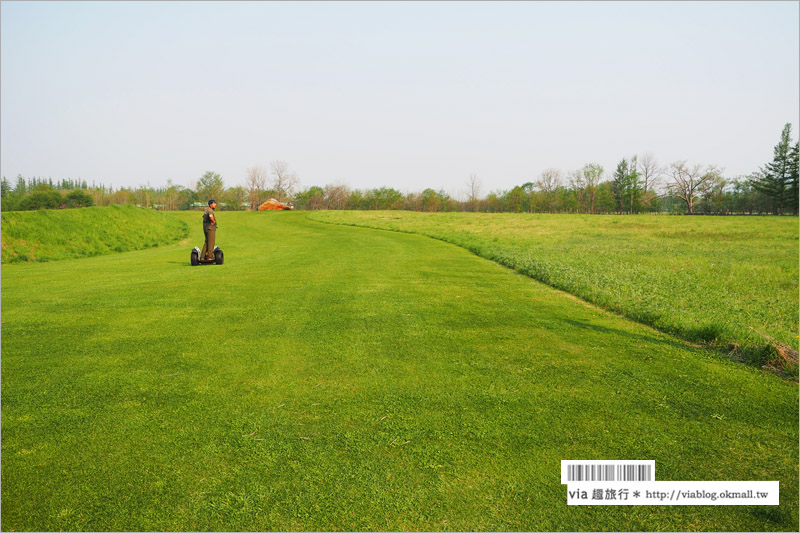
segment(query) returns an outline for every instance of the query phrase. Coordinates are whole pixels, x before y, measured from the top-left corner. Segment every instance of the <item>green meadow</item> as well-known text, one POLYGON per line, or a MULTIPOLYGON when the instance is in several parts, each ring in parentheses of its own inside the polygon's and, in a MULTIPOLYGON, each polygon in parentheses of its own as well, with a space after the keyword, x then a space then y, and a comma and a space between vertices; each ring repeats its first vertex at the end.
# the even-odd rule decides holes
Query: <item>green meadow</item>
POLYGON ((41 261, 49 261, 92 256, 143 249, 172 243, 186 237, 189 232, 186 224, 172 216, 150 209, 128 206, 94 207, 75 209, 2 212, 2 263, 41 261))
MULTIPOLYGON (((226 257, 225 265, 189 266, 190 247, 203 244, 198 213, 168 215, 188 225, 189 242, 88 258, 2 265, 2 530, 314 530, 789 531, 798 529, 798 387, 795 383, 590 304, 462 248, 420 235, 322 223, 301 212, 222 212, 217 240, 226 257), (566 506, 566 486, 559 483, 561 459, 653 459, 658 480, 779 480, 780 506, 566 506)), ((780 274, 772 280, 778 309, 792 281, 780 274)), ((760 231, 780 243, 792 233, 780 224, 760 231)), ((549 219, 540 217, 556 235, 550 241, 563 250, 566 245, 549 219)), ((697 234, 698 247, 706 246, 708 228, 697 234)), ((766 329, 775 336, 797 325, 766 329)), ((654 292, 642 285, 642 299, 654 292)), ((710 288, 694 297, 709 298, 710 288)), ((660 231, 679 233, 677 225, 660 231)), ((670 306, 683 306, 681 295, 670 306)))
POLYGON ((730 353, 731 357, 760 365, 771 364, 784 367, 791 377, 797 378, 797 361, 783 360, 775 345, 798 349, 798 217, 711 217, 452 213, 322 211, 312 213, 315 220, 422 234, 458 245, 540 281, 632 319, 693 342, 715 345, 730 353))

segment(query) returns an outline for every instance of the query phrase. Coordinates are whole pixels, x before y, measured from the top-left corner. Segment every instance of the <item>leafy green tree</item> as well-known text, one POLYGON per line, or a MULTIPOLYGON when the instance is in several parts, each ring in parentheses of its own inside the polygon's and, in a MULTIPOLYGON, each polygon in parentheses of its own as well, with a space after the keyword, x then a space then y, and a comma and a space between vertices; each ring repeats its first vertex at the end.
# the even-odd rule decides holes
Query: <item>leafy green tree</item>
POLYGON ((610 180, 599 184, 597 188, 597 192, 595 200, 595 213, 610 213, 615 211, 615 201, 613 193, 613 184, 610 180))
POLYGON ((507 211, 518 213, 530 210, 530 198, 522 186, 515 186, 505 194, 504 200, 507 211))
POLYGON ((71 208, 88 207, 94 205, 94 201, 92 197, 81 189, 76 188, 70 191, 66 196, 65 200, 66 206, 71 208))
POLYGON ((523 203, 523 210, 526 212, 531 212, 535 211, 537 199, 537 193, 535 184, 531 182, 525 182, 521 187, 522 192, 525 196, 523 203))
POLYGON ((21 200, 15 195, 9 195, 1 199, 0 204, 0 210, 5 211, 14 211, 21 210, 20 204, 21 200))
POLYGON ((558 190, 558 203, 559 203, 561 212, 574 213, 579 212, 580 208, 577 195, 576 195, 575 191, 562 186, 558 190))
POLYGON ((628 171, 628 162, 624 157, 618 164, 614 175, 613 184, 613 188, 612 188, 617 205, 620 212, 624 212, 624 200, 626 185, 626 179, 628 171))
POLYGON ((365 194, 364 199, 365 204, 368 209, 377 210, 381 210, 398 209, 402 207, 403 201, 403 197, 402 193, 392 188, 380 187, 382 188, 368 190, 365 194))
POLYGON ((753 176, 739 176, 728 181, 722 193, 720 201, 714 206, 715 212, 724 213, 750 214, 757 213, 767 213, 771 211, 771 200, 753 188, 752 184, 753 176))
POLYGON ((449 197, 444 191, 436 191, 430 188, 423 190, 421 195, 422 211, 435 212, 447 210, 447 206, 449 197))
POLYGON ((725 213, 729 212, 728 197, 725 189, 729 182, 720 176, 719 179, 713 181, 703 194, 701 206, 704 214, 725 213))
POLYGON ((584 183, 589 210, 590 214, 595 212, 595 204, 597 197, 597 191, 599 184, 603 181, 604 175, 604 168, 602 165, 594 163, 588 163, 583 167, 582 172, 584 179, 584 183))
POLYGON ((312 186, 307 189, 296 194, 294 198, 296 209, 307 210, 318 210, 323 208, 324 194, 323 188, 318 186, 312 186))
POLYGON ((223 198, 227 205, 226 204, 225 210, 239 210, 243 209, 242 204, 244 203, 247 196, 247 192, 241 185, 228 188, 224 193, 223 198))
POLYGON ((762 168, 760 175, 752 183, 753 187, 773 200, 773 213, 780 214, 787 209, 797 214, 797 174, 796 167, 797 149, 791 145, 791 124, 787 123, 782 130, 780 141, 774 148, 773 160, 762 168))
POLYGON ((3 211, 13 211, 19 209, 19 204, 23 197, 20 193, 19 195, 4 176, 2 179, 2 191, 0 207, 3 211))
POLYGON ((485 211, 494 213, 495 212, 502 212, 502 204, 501 197, 505 194, 499 191, 498 192, 492 191, 487 196, 485 200, 485 211))
POLYGON ((20 202, 20 209, 25 210, 54 209, 59 208, 64 201, 62 195, 57 191, 51 188, 49 189, 38 188, 20 202))
POLYGON ((201 200, 196 192, 190 188, 181 188, 178 193, 177 205, 179 210, 188 210, 192 209, 192 204, 201 200))
POLYGON ((197 182, 196 190, 201 200, 202 201, 206 202, 211 199, 215 199, 219 201, 225 188, 221 175, 212 171, 207 171, 197 182))
POLYGON ((364 192, 358 189, 354 189, 356 190, 351 191, 348 199, 348 204, 350 207, 350 209, 365 209, 365 199, 364 192))

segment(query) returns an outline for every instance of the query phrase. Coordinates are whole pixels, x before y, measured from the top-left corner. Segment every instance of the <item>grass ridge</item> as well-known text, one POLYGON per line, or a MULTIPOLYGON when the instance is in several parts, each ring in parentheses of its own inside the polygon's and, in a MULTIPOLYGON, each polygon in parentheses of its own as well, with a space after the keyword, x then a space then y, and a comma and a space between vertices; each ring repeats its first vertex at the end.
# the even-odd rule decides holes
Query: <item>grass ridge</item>
POLYGON ((2 212, 2 263, 40 262, 89 257, 138 250, 170 244, 188 236, 188 227, 186 223, 162 212, 130 206, 99 207, 64 210, 43 210, 28 212, 2 212))

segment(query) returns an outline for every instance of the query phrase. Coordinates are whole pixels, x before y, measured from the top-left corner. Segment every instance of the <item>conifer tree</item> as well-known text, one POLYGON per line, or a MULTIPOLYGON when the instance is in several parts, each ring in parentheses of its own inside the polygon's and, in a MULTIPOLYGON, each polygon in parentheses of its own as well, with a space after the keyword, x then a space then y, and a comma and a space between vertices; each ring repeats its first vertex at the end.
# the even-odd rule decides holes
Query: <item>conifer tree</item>
POLYGON ((796 216, 798 213, 798 208, 800 205, 800 199, 798 187, 798 183, 800 176, 800 142, 795 142, 790 151, 789 156, 789 193, 788 195, 789 203, 786 207, 792 211, 796 216))
POLYGON ((624 158, 618 163, 613 182, 613 191, 615 199, 619 207, 620 212, 626 212, 631 213, 639 211, 640 207, 639 201, 642 194, 641 181, 641 175, 638 169, 637 160, 637 156, 633 156, 630 161, 624 158))
MULTIPOLYGON (((797 186, 792 184, 792 154, 795 148, 791 146, 791 124, 787 123, 783 129, 780 141, 774 148, 774 160, 763 167, 759 176, 752 183, 754 188, 771 199, 773 203, 773 212, 780 215, 786 209, 796 213, 797 209, 796 193, 791 190, 797 186)), ((797 181, 795 177, 794 184, 797 181)))

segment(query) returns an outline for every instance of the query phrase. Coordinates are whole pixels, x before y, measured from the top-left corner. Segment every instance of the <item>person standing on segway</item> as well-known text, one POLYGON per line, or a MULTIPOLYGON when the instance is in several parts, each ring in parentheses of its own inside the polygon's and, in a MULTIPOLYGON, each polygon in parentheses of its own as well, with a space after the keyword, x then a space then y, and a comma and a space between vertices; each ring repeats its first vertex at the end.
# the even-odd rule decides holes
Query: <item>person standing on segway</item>
POLYGON ((215 235, 217 227, 217 223, 214 212, 217 206, 217 202, 213 199, 208 200, 208 207, 204 209, 203 222, 203 229, 205 237, 205 241, 201 255, 204 260, 214 260, 215 235))

